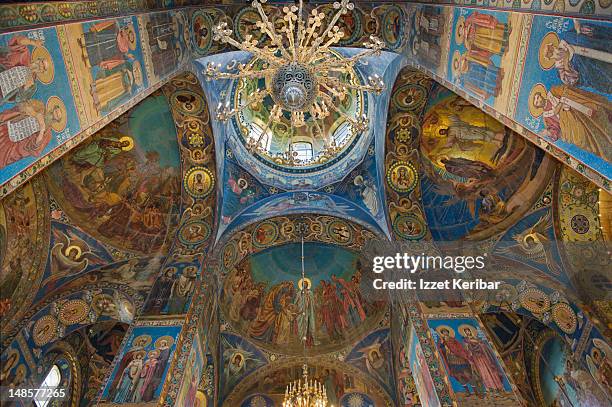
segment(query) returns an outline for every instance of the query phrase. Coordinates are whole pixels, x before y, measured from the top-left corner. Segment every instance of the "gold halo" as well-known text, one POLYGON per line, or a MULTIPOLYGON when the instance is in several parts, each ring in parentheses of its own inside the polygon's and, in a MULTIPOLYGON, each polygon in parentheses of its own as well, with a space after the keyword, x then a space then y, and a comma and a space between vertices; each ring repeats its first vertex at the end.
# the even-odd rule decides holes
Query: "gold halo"
POLYGON ((158 338, 155 342, 155 347, 156 349, 160 347, 160 344, 162 340, 166 340, 168 344, 168 347, 170 347, 173 345, 174 341, 174 337, 168 335, 158 338))
POLYGON ((77 261, 81 258, 82 254, 82 249, 80 246, 76 245, 70 245, 65 249, 64 254, 68 257, 72 250, 76 250, 77 254, 76 254, 75 258, 77 261))
POLYGON ((244 365, 245 361, 245 357, 243 353, 238 351, 236 351, 231 355, 230 359, 230 363, 233 363, 233 360, 237 357, 235 356, 240 356, 239 368, 240 367, 242 367, 244 365))
POLYGON ((133 62, 132 67, 132 71, 134 83, 138 86, 142 86, 143 84, 143 75, 142 67, 139 61, 138 62, 137 60, 133 62))
POLYGON ((436 328, 435 329, 435 330, 441 338, 442 336, 441 332, 443 329, 447 329, 449 331, 449 335, 452 337, 455 337, 455 330, 449 326, 447 325, 441 325, 436 328))
POLYGON ((129 40, 129 36, 128 35, 129 46, 130 50, 134 51, 135 50, 137 45, 136 40, 136 35, 133 23, 129 23, 126 27, 129 33, 130 30, 133 34, 133 40, 129 40))
POLYGON ((560 40, 556 32, 548 32, 544 37, 541 42, 539 50, 539 63, 542 69, 547 70, 551 69, 554 66, 555 62, 554 60, 546 56, 546 50, 549 45, 556 47, 560 44, 560 40))
POLYGON ((55 108, 59 107, 62 113, 62 117, 59 123, 54 122, 50 125, 55 132, 61 132, 66 128, 67 122, 67 113, 66 108, 64 104, 60 98, 56 96, 52 96, 47 100, 46 107, 46 112, 49 112, 55 108))
POLYGON ((465 28, 465 18, 464 16, 460 16, 457 21, 455 31, 455 39, 457 44, 462 44, 464 40, 465 32, 464 30, 458 30, 462 27, 465 28))
POLYGON ((119 139, 120 144, 121 143, 128 140, 129 144, 129 145, 125 147, 121 147, 122 151, 128 151, 132 150, 134 146, 134 142, 132 138, 129 136, 124 136, 119 139))
POLYGON ((247 180, 243 178, 239 178, 236 183, 242 189, 248 188, 248 182, 247 180), (240 185, 241 183, 244 184, 244 187, 241 187, 240 185))
POLYGON ((455 49, 455 51, 452 58, 451 65, 451 73, 453 78, 460 76, 461 66, 461 55, 459 51, 455 49))
POLYGON ((457 330, 461 336, 465 337, 465 335, 463 335, 463 331, 467 329, 468 330, 472 332, 472 337, 476 337, 478 336, 478 332, 476 328, 473 326, 469 324, 463 324, 459 326, 457 330))
POLYGON ((141 355, 142 357, 142 359, 144 359, 147 353, 143 350, 141 350, 134 353, 134 357, 135 359, 137 355, 141 355))
POLYGON ((303 283, 303 281, 306 281, 308 285, 308 288, 306 289, 312 289, 312 283, 310 279, 306 277, 299 280, 298 281, 298 287, 301 291, 303 288, 302 289, 303 283))
POLYGON ((41 46, 38 46, 33 49, 31 56, 31 61, 34 61, 38 59, 42 59, 47 62, 48 68, 45 72, 36 74, 36 79, 44 84, 49 84, 53 82, 54 78, 54 64, 51 56, 49 52, 46 48, 41 46))
POLYGON ((15 373, 15 377, 21 376, 25 376, 26 372, 26 368, 24 364, 20 364, 16 369, 15 373))
MULTIPOLYGON (((207 405, 207 399, 204 393, 203 392, 198 390, 196 394, 196 400, 200 402, 199 406, 200 405, 202 407, 206 407, 207 405)), ((198 405, 197 402, 196 405, 198 405)))
POLYGON ((150 335, 139 335, 141 336, 135 337, 132 341, 132 347, 139 346, 139 347, 146 348, 151 343, 152 339, 150 335), (138 345, 139 342, 142 342, 142 345, 138 345))
POLYGON ((541 93, 545 95, 547 94, 546 88, 543 84, 539 83, 534 86, 530 92, 529 96, 528 105, 530 114, 535 118, 541 116, 543 112, 543 108, 534 106, 534 98, 537 93, 541 93))

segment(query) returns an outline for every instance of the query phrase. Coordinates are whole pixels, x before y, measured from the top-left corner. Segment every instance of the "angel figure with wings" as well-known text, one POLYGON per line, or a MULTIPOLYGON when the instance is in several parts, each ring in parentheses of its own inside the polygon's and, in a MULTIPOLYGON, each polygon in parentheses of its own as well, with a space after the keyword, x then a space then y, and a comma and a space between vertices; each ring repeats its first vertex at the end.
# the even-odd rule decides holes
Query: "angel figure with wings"
POLYGON ((254 353, 247 350, 239 344, 232 344, 227 339, 223 338, 224 349, 223 354, 223 359, 225 367, 225 385, 231 387, 250 369, 256 367, 259 363, 254 353))
POLYGON ((370 344, 359 349, 359 351, 362 355, 357 359, 363 359, 368 372, 383 382, 387 380, 389 376, 387 361, 385 359, 384 351, 385 343, 389 338, 378 338, 370 344))
POLYGON ((544 215, 532 226, 519 233, 514 234, 512 237, 515 243, 497 250, 500 252, 507 255, 519 256, 533 262, 545 265, 550 272, 557 276, 561 276, 561 268, 553 257, 550 246, 551 243, 547 231, 552 225, 552 219, 551 212, 548 212, 544 215))
POLYGON ((103 261, 97 254, 93 252, 87 242, 68 229, 66 232, 53 228, 53 235, 55 243, 51 249, 51 276, 46 280, 53 280, 70 275, 74 275, 84 271, 91 265, 102 265, 103 261))

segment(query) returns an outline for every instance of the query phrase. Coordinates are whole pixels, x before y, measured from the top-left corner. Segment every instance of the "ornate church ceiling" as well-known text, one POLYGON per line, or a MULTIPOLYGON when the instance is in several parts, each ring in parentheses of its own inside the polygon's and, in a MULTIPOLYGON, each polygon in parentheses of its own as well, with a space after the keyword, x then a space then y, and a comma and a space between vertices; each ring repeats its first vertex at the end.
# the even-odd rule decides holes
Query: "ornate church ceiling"
POLYGON ((275 247, 246 258, 226 277, 221 297, 221 307, 225 318, 241 334, 264 347, 276 352, 301 354, 303 350, 303 337, 306 337, 306 347, 309 354, 324 353, 341 348, 376 325, 382 317, 385 303, 372 302, 360 297, 358 292, 362 271, 358 265, 358 254, 332 245, 309 243, 304 246, 306 277, 302 280, 300 264, 301 246, 295 243, 275 247), (306 290, 308 303, 302 304, 300 293, 302 289, 306 290), (279 320, 277 316, 280 309, 285 313, 285 320, 279 320), (307 316, 298 315, 302 306, 306 307, 307 316))
MULTIPOLYGON (((278 214, 314 212, 338 215, 372 225, 386 232, 382 202, 376 192, 380 176, 375 154, 376 143, 381 143, 385 113, 389 95, 387 91, 377 96, 362 93, 350 95, 346 103, 347 113, 352 111, 366 116, 371 125, 369 130, 352 136, 348 131, 348 123, 340 116, 330 116, 328 125, 338 142, 338 150, 333 153, 322 154, 322 138, 313 135, 313 129, 307 126, 292 129, 287 120, 272 124, 266 139, 267 152, 253 153, 247 147, 248 141, 260 136, 268 120, 271 99, 255 107, 250 107, 226 123, 213 120, 216 142, 225 152, 218 162, 219 173, 223 173, 224 200, 218 238, 227 230, 235 229, 242 223, 266 216, 271 210, 278 214), (312 158, 290 163, 281 157, 290 144, 305 146, 312 158), (309 191, 306 193, 292 193, 288 191, 309 191)), ((242 92, 249 93, 248 84, 243 81, 209 81, 202 77, 202 82, 213 106, 222 105, 243 106, 242 92)), ((401 64, 401 59, 396 55, 384 52, 380 57, 369 58, 362 64, 357 66, 358 77, 365 77, 377 74, 392 83, 401 64)), ((224 65, 249 62, 246 54, 235 52, 200 59, 195 62, 203 69, 211 63, 224 65)), ((357 51, 349 49, 340 51, 350 56, 357 51)))
MULTIPOLYGON (((342 118, 332 116, 328 123, 342 148, 325 158, 311 128, 291 129, 285 117, 268 132, 265 151, 252 155, 245 146, 270 115, 270 100, 249 109, 226 125, 214 119, 214 106, 221 102, 239 103, 254 87, 249 81, 213 82, 187 74, 144 99, 0 202, 0 315, 2 323, 2 362, 12 361, 2 372, 2 380, 35 376, 38 364, 60 344, 89 350, 78 355, 97 387, 105 386, 95 374, 99 368, 111 377, 102 394, 88 393, 87 400, 115 398, 121 372, 137 352, 176 352, 175 374, 201 378, 199 386, 206 403, 230 406, 279 403, 288 377, 298 378, 303 359, 302 334, 313 376, 334 390, 329 393, 337 405, 398 405, 410 396, 410 373, 409 338, 392 331, 388 304, 362 299, 357 285, 363 271, 356 257, 368 241, 378 238, 405 241, 475 241, 505 263, 501 271, 509 277, 504 299, 478 302, 479 312, 508 311, 535 319, 557 336, 534 329, 540 348, 529 348, 529 380, 540 383, 535 398, 551 400, 551 376, 542 375, 532 355, 549 354, 551 359, 562 360, 561 341, 585 361, 594 361, 606 348, 599 328, 606 325, 610 310, 604 298, 611 282, 603 271, 609 267, 610 195, 507 127, 416 70, 401 69, 406 61, 391 51, 403 45, 402 9, 392 5, 370 10, 355 9, 341 20, 350 35, 341 45, 354 45, 372 32, 380 32, 390 50, 356 68, 356 78, 378 73, 391 86, 379 97, 353 93, 342 109, 366 113, 372 126, 368 132, 344 138, 342 118), (291 137, 311 144, 313 150, 292 164, 279 158, 291 137), (299 290, 307 285, 311 295, 308 315, 299 315, 299 290), (300 237, 304 236, 307 280, 300 280, 300 237), (113 344, 104 344, 97 331, 112 331, 113 344)), ((230 18, 217 8, 207 13, 195 9, 189 16, 195 32, 180 33, 180 48, 192 40, 198 72, 211 61, 225 65, 234 60, 249 62, 246 55, 228 51, 213 43, 208 30, 213 19, 230 18)), ((465 308, 451 303, 432 303, 420 309, 430 320, 410 335, 420 337, 424 364, 435 360, 435 333, 443 325, 460 335, 461 324, 452 318, 431 321, 436 314, 450 315, 465 308)), ((157 396, 184 403, 196 383, 172 381, 167 388, 156 388, 157 396)), ((233 21, 241 37, 252 31, 253 8, 242 8, 233 21)), ((160 79, 168 73, 158 60, 150 78, 160 79)), ((335 52, 353 54, 352 48, 338 48, 335 52)))

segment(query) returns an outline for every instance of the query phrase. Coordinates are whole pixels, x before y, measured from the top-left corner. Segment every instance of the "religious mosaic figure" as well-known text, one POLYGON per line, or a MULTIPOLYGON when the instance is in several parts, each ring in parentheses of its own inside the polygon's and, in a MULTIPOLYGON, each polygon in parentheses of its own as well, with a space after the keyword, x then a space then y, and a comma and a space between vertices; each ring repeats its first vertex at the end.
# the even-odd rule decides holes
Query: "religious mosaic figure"
POLYGON ((171 293, 174 276, 177 271, 175 267, 167 267, 164 271, 161 277, 157 279, 149 295, 147 302, 146 309, 149 313, 156 314, 160 314, 165 308, 171 293))
POLYGON ((246 207, 255 200, 255 191, 253 187, 250 187, 248 181, 244 178, 235 179, 235 177, 230 175, 227 184, 229 188, 224 196, 222 223, 229 224, 235 215, 242 209, 246 207))
POLYGON ((94 105, 98 111, 109 111, 123 103, 124 97, 133 93, 135 87, 141 86, 143 82, 142 67, 131 52, 135 50, 137 41, 135 29, 131 23, 121 27, 115 20, 94 23, 78 40, 83 55, 83 59, 89 68, 98 67, 99 69, 95 74, 90 90, 93 98, 94 105))
POLYGON ((424 7, 417 10, 415 16, 415 20, 417 23, 417 32, 423 31, 429 34, 434 35, 442 35, 445 22, 444 16, 438 13, 436 8, 428 7, 424 7))
POLYGON ((148 387, 152 377, 152 374, 155 370, 156 366, 158 362, 159 352, 156 348, 153 350, 148 352, 147 358, 143 365, 137 385, 135 386, 131 401, 134 402, 141 402, 143 398, 144 389, 148 387))
POLYGON ((477 336, 475 328, 467 325, 458 329, 462 335, 465 346, 471 357, 473 365, 478 372, 486 391, 499 392, 504 391, 503 375, 500 369, 495 356, 490 348, 489 344, 477 336))
POLYGON ((608 26, 592 21, 585 24, 576 19, 574 23, 574 29, 558 35, 554 32, 547 34, 542 41, 541 50, 541 61, 545 69, 553 65, 557 70, 561 81, 565 84, 585 88, 591 88, 606 94, 612 93, 612 35, 608 26))
POLYGON ((117 391, 113 399, 114 403, 125 403, 131 401, 132 392, 137 384, 137 382, 140 378, 140 374, 143 366, 143 359, 145 355, 145 351, 139 351, 134 354, 134 358, 129 362, 123 371, 121 377, 117 391))
POLYGON ((335 285, 323 280, 320 281, 320 289, 321 307, 323 323, 329 336, 333 339, 338 339, 342 338, 342 331, 348 327, 348 324, 345 317, 341 312, 342 308, 342 303, 338 297, 335 285))
POLYGON ((26 101, 32 98, 36 90, 36 79, 48 84, 53 78, 53 62, 49 53, 43 46, 43 41, 31 39, 20 35, 16 35, 9 40, 8 45, 4 47, 0 47, 0 105, 10 102, 13 103, 18 103, 26 101), (32 51, 29 47, 33 47, 32 51))
POLYGON ((74 163, 85 168, 97 168, 102 169, 106 161, 107 161, 129 148, 133 142, 130 137, 120 137, 109 135, 97 139, 78 149, 70 158, 74 163))
POLYGON ((357 325, 366 320, 366 314, 360 293, 360 288, 355 282, 353 275, 351 281, 347 281, 343 278, 332 275, 331 278, 336 285, 341 298, 344 312, 348 317, 352 325, 357 325))
POLYGON ((489 58, 489 56, 484 56, 480 53, 469 50, 466 54, 462 55, 460 65, 460 75, 463 81, 465 87, 477 95, 485 99, 492 96, 498 96, 501 90, 501 84, 504 74, 503 69, 496 66, 489 58))
POLYGON ((530 96, 530 110, 534 116, 543 116, 545 127, 543 134, 553 140, 559 139, 577 146, 607 159, 612 158, 612 135, 610 131, 612 118, 612 105, 605 97, 568 85, 552 86, 548 92, 542 85, 536 85, 530 96))
POLYGON ((368 177, 365 177, 361 175, 357 175, 354 180, 353 183, 358 190, 361 197, 365 206, 369 209, 374 216, 377 216, 379 212, 378 200, 377 195, 377 187, 374 181, 368 177))
POLYGON ((469 395, 475 393, 480 387, 480 380, 477 373, 473 371, 472 364, 472 360, 469 353, 464 347, 451 333, 450 328, 442 327, 439 330, 439 340, 437 344, 439 348, 442 358, 447 368, 449 374, 455 378, 469 395))
POLYGON ((150 375, 150 379, 146 386, 142 386, 142 401, 147 402, 154 400, 156 391, 162 383, 164 375, 170 356, 171 351, 170 346, 171 346, 170 339, 166 337, 162 337, 157 340, 155 344, 155 349, 160 352, 152 372, 150 375))
POLYGON ((311 281, 308 279, 302 279, 298 285, 300 291, 297 296, 296 303, 299 312, 297 319, 298 333, 301 341, 305 342, 306 346, 310 346, 314 345, 315 324, 316 318, 314 301, 315 301, 313 292, 311 288, 311 281))
POLYGON ((126 59, 121 64, 113 65, 112 68, 100 70, 96 75, 94 81, 91 85, 91 93, 95 107, 99 111, 110 111, 119 106, 125 101, 126 97, 133 94, 135 90, 143 85, 143 74, 141 65, 139 61, 131 59, 126 59))
POLYGON ((190 295, 193 291, 197 272, 197 268, 193 266, 187 266, 182 273, 172 284, 172 285, 168 309, 168 314, 180 314, 184 312, 190 295))
POLYGON ((268 293, 260 309, 256 319, 251 324, 249 328, 249 332, 255 339, 272 341, 275 336, 275 331, 274 329, 277 316, 281 310, 281 300, 288 294, 293 295, 294 289, 293 282, 289 281, 285 281, 272 288, 268 293))
POLYGON ((133 25, 130 24, 121 28, 114 19, 93 24, 78 40, 81 47, 86 64, 90 67, 97 66, 106 69, 111 69, 123 63, 129 51, 134 49, 134 45, 136 41, 136 34, 133 25))
POLYGON ((507 50, 510 27, 506 24, 500 22, 495 16, 474 11, 463 21, 458 21, 457 34, 458 39, 463 37, 467 50, 484 51, 493 54, 501 55, 507 50))
POLYGON ((506 136, 506 132, 497 132, 486 127, 475 126, 462 120, 457 115, 449 114, 450 123, 447 128, 439 128, 439 134, 446 137, 446 143, 443 147, 450 148, 456 144, 461 151, 468 151, 478 148, 478 143, 491 142, 500 146, 506 136))
POLYGON ((177 67, 177 62, 181 54, 180 44, 177 40, 179 29, 177 18, 169 13, 155 13, 150 16, 146 24, 149 45, 152 55, 153 69, 156 75, 160 76, 164 76, 169 73, 177 67))
POLYGON ((39 157, 51 140, 53 127, 60 128, 67 118, 65 108, 61 102, 46 105, 38 100, 26 100, 7 110, 0 112, 0 168, 5 167, 26 157, 39 157))

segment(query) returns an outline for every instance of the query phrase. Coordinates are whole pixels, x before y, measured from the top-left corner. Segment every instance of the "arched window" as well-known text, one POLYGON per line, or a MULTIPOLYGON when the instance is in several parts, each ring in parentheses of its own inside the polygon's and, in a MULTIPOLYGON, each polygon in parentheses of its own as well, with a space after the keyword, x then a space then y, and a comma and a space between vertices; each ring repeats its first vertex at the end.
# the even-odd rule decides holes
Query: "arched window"
MULTIPOLYGON (((61 379, 61 373, 58 365, 54 364, 41 385, 40 388, 50 389, 54 390, 60 385, 61 379)), ((37 407, 46 407, 53 401, 42 396, 38 399, 34 400, 37 407)))
POLYGON ((259 145, 263 147, 264 150, 268 151, 270 150, 272 138, 270 129, 268 129, 262 138, 263 128, 259 124, 255 123, 251 123, 250 126, 249 139, 256 141, 260 140, 259 145))
POLYGON ((347 141, 351 134, 351 128, 349 122, 344 122, 334 131, 333 136, 336 146, 343 146, 347 141))
POLYGON ((311 143, 307 142, 297 142, 292 144, 292 151, 298 154, 295 157, 303 162, 307 162, 313 159, 313 148, 311 143))

